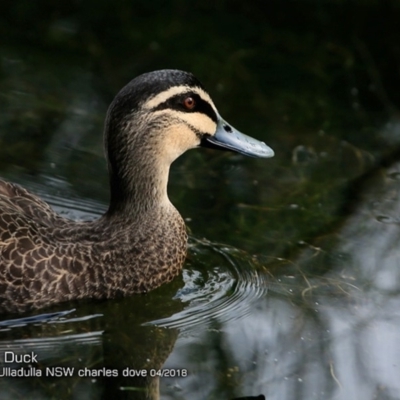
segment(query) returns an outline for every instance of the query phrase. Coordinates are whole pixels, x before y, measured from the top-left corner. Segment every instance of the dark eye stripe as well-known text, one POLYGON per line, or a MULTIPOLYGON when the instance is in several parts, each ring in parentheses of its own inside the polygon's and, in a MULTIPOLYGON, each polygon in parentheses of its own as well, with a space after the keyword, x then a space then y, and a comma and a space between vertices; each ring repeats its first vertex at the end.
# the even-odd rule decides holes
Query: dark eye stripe
POLYGON ((190 92, 183 94, 179 94, 171 97, 164 102, 152 109, 155 111, 166 109, 171 109, 187 113, 198 112, 205 114, 215 122, 217 123, 218 121, 217 115, 212 107, 208 102, 204 100, 197 94, 192 92, 190 92), (191 110, 186 109, 183 104, 183 100, 188 96, 192 97, 196 101, 196 106, 191 110))

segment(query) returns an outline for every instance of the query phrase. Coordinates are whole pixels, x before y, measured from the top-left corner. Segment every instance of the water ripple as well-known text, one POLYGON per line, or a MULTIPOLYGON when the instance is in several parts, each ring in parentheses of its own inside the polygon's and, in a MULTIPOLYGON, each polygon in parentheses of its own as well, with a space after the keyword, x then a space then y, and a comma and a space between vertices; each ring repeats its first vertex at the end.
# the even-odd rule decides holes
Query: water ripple
POLYGON ((268 285, 267 275, 253 260, 249 254, 231 247, 202 240, 192 239, 189 254, 189 260, 183 272, 185 285, 175 296, 183 302, 188 303, 187 307, 182 311, 170 317, 153 321, 151 323, 159 326, 189 330, 216 320, 221 323, 242 318, 248 315, 257 300, 266 294, 268 285))

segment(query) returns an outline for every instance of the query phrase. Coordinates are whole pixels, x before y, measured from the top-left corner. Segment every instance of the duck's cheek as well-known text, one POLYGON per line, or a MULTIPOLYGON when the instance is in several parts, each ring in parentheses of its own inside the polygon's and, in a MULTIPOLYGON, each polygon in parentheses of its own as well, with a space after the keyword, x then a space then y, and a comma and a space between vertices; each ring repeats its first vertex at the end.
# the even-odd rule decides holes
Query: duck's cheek
POLYGON ((194 112, 186 113, 180 112, 177 116, 180 120, 194 131, 200 133, 205 134, 209 134, 211 135, 215 133, 217 128, 217 123, 211 117, 206 114, 199 112, 194 112))
POLYGON ((164 133, 164 139, 162 145, 162 153, 166 162, 171 163, 186 151, 193 148, 199 146, 200 142, 200 137, 189 127, 185 124, 174 124, 169 127, 164 133))

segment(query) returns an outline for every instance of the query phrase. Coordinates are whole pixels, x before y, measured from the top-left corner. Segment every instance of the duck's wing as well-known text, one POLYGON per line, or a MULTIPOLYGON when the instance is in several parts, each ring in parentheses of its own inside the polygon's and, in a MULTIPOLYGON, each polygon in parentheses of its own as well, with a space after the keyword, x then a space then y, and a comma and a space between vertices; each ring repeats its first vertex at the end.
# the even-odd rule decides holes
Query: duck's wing
MULTIPOLYGON (((5 209, 14 211, 28 218, 32 219, 45 226, 57 226, 60 224, 64 224, 67 220, 55 213, 53 209, 45 202, 19 185, 10 183, 0 179, 0 217, 5 211, 5 209)), ((0 222, 0 232, 2 227, 0 222)))

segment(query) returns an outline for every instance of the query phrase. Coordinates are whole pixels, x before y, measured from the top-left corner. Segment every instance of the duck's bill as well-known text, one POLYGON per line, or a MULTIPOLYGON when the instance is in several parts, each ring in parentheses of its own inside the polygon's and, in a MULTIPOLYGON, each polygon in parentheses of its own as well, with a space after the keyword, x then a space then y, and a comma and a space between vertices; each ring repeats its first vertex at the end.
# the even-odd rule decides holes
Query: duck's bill
POLYGON ((218 121, 216 133, 212 136, 208 136, 203 139, 201 144, 202 146, 225 150, 229 150, 243 154, 247 156, 267 158, 274 156, 274 151, 268 146, 265 143, 244 134, 238 131, 219 116, 218 115, 219 120, 218 121))

